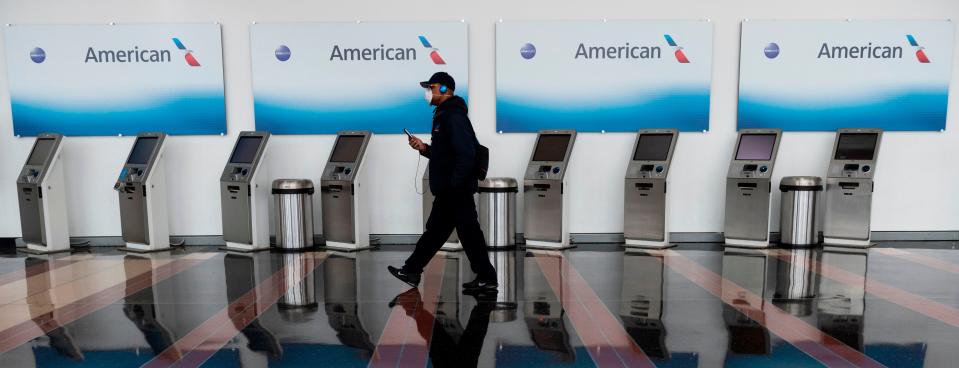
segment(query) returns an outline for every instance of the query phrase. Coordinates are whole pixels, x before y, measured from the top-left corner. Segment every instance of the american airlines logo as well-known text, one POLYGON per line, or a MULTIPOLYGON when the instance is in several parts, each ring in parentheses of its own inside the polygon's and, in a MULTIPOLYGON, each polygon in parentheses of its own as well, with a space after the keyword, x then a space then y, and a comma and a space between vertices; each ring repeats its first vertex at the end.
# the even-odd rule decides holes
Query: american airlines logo
POLYGON ((925 48, 919 44, 914 36, 908 33, 906 36, 909 43, 912 46, 916 49, 916 57, 920 63, 931 63, 924 51, 925 48))
POLYGON ((184 57, 188 65, 195 67, 199 67, 200 65, 199 63, 193 55, 191 50, 186 48, 185 46, 178 38, 174 37, 172 39, 177 48, 183 52, 184 52, 184 57))
POLYGON ((429 50, 430 57, 434 64, 439 65, 445 65, 446 63, 439 53, 437 48, 433 47, 429 41, 423 35, 419 35, 418 37, 422 45, 429 50))

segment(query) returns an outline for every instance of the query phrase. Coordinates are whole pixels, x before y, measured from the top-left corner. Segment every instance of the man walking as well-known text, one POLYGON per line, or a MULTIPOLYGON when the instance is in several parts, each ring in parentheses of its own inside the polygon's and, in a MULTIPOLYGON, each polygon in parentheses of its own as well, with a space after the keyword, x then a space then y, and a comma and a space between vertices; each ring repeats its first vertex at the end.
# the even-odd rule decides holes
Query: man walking
POLYGON ((469 109, 461 97, 454 95, 456 81, 446 72, 437 72, 429 80, 419 83, 425 90, 425 98, 430 105, 435 107, 432 125, 432 144, 428 145, 418 138, 409 136, 409 145, 430 160, 429 171, 429 188, 435 198, 425 231, 417 243, 414 251, 401 268, 388 266, 389 272, 402 281, 414 287, 418 286, 424 268, 449 237, 454 229, 458 232, 463 247, 473 271, 477 276, 475 280, 463 284, 464 293, 485 293, 496 292, 498 285, 495 271, 487 255, 485 238, 478 221, 473 196, 477 189, 477 178, 475 172, 476 148, 479 144, 467 114, 469 109))

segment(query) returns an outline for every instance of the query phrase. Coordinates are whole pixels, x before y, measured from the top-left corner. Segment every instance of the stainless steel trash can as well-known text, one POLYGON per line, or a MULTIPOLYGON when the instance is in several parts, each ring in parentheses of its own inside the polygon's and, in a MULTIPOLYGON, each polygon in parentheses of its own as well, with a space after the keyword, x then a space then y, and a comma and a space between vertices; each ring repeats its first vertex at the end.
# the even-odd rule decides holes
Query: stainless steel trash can
POLYGON ((276 232, 276 247, 286 250, 293 250, 309 248, 314 246, 313 235, 313 206, 312 197, 314 193, 314 186, 311 180, 303 179, 278 179, 273 181, 272 190, 274 201, 274 216, 276 232))
POLYGON ((814 176, 792 176, 781 178, 780 187, 782 194, 780 224, 781 244, 790 245, 811 245, 818 244, 818 229, 816 222, 817 205, 819 193, 823 190, 822 179, 814 176))
POLYGON ((506 248, 515 246, 516 226, 516 194, 518 190, 518 185, 516 179, 499 177, 497 178, 488 178, 480 182, 478 187, 479 199, 478 214, 481 227, 486 237, 488 248, 506 248))
POLYGON ((297 309, 301 308, 311 310, 318 310, 318 305, 315 293, 316 273, 313 272, 317 261, 311 253, 286 253, 272 259, 276 269, 284 269, 284 279, 283 277, 284 286, 287 290, 282 296, 278 302, 279 309, 297 309))

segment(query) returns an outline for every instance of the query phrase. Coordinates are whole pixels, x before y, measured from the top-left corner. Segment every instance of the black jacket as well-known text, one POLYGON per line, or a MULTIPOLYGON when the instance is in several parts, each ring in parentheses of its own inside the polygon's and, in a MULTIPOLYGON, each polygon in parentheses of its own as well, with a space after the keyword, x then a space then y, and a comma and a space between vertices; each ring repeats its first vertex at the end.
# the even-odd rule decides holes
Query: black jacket
POLYGON ((429 184, 431 192, 435 195, 441 195, 451 193, 475 193, 477 188, 477 181, 474 175, 474 170, 477 140, 471 122, 468 117, 468 108, 462 97, 454 96, 441 103, 434 111, 432 130, 432 141, 422 155, 430 159, 429 172, 429 184))

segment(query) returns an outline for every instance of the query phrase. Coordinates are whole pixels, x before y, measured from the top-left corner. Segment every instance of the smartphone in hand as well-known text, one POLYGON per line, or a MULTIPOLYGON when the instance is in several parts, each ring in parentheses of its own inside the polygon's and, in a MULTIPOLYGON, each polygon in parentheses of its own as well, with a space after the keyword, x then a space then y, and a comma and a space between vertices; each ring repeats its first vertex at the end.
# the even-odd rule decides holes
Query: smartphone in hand
POLYGON ((404 133, 409 137, 407 138, 413 138, 413 136, 409 130, 405 128, 403 128, 404 133))

